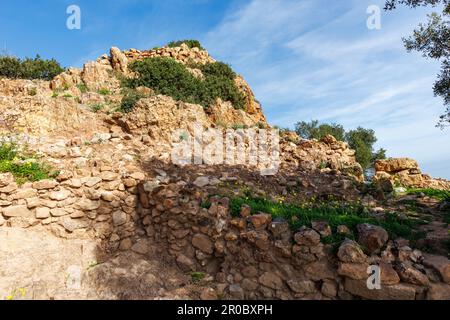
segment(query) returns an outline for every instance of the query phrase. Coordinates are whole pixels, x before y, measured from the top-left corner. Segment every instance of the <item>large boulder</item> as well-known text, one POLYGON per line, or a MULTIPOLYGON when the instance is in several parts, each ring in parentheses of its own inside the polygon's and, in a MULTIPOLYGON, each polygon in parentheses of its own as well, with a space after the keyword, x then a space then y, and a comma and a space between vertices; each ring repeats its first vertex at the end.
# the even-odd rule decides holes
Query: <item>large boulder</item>
POLYGON ((411 169, 419 170, 419 168, 418 164, 415 160, 407 158, 391 158, 393 159, 378 160, 376 161, 375 166, 375 170, 377 171, 381 171, 389 173, 395 173, 406 170, 413 170, 411 169))
POLYGON ((366 248, 370 254, 376 253, 385 245, 389 238, 388 233, 383 228, 369 224, 365 223, 366 224, 359 224, 357 227, 359 237, 358 242, 366 248))

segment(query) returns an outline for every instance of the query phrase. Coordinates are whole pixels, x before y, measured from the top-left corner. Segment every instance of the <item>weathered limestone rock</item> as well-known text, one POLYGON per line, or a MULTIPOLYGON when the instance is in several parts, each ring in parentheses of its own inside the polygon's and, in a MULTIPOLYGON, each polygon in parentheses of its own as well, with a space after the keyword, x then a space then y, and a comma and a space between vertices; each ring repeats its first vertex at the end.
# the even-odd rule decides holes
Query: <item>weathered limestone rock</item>
POLYGON ((82 198, 75 203, 75 207, 80 210, 87 211, 91 210, 95 210, 99 208, 100 206, 100 202, 98 201, 91 200, 86 198, 82 198))
POLYGON ((233 284, 229 286, 229 291, 230 295, 233 299, 240 300, 244 299, 245 295, 244 291, 240 285, 238 284, 233 284))
POLYGON ((439 273, 442 278, 442 280, 448 284, 450 284, 450 260, 445 257, 427 254, 425 254, 423 264, 434 269, 439 273))
POLYGON ((380 250, 385 244, 389 238, 388 233, 381 227, 368 224, 361 224, 357 226, 359 238, 357 241, 368 249, 369 253, 374 253, 380 250))
POLYGON ((313 281, 307 280, 300 281, 298 280, 288 280, 287 283, 290 289, 296 293, 306 294, 313 293, 317 291, 315 283, 313 281))
POLYGON ((58 201, 61 201, 67 199, 71 194, 71 192, 69 190, 63 189, 59 191, 54 191, 49 194, 50 199, 58 201))
POLYGON ((42 180, 33 183, 33 188, 39 190, 47 189, 51 189, 55 188, 58 184, 58 182, 54 180, 42 180))
POLYGON ((430 300, 450 300, 450 285, 445 284, 441 283, 431 283, 427 293, 427 299, 430 300))
POLYGON ((214 245, 212 241, 211 241, 209 237, 203 234, 195 234, 192 239, 192 245, 196 248, 207 254, 212 254, 214 250, 214 245))
POLYGON ((368 276, 367 270, 369 266, 368 263, 339 263, 337 272, 339 275, 347 277, 352 279, 359 280, 367 279, 369 275, 368 276))
POLYGON ((83 182, 85 186, 89 187, 93 187, 102 181, 103 180, 99 177, 89 177, 82 179, 82 184, 83 182))
POLYGON ((209 185, 210 182, 209 177, 205 176, 201 176, 197 178, 196 179, 193 183, 196 186, 200 188, 202 188, 208 185, 209 185))
POLYGON ((301 245, 310 246, 314 246, 319 244, 320 242, 320 234, 310 228, 302 227, 299 232, 294 235, 294 238, 297 244, 301 245))
POLYGON ((364 253, 360 246, 354 241, 347 239, 340 245, 337 255, 342 262, 351 263, 364 263, 367 261, 367 257, 364 253))
POLYGON ((272 272, 266 272, 260 276, 258 280, 260 284, 272 289, 281 289, 283 285, 283 280, 276 274, 272 272))
POLYGON ((36 218, 39 219, 45 219, 49 217, 50 217, 50 209, 46 207, 38 207, 40 208, 36 208, 36 218))
POLYGON ((140 240, 131 247, 131 250, 136 253, 144 255, 148 253, 149 250, 147 241, 143 240, 140 240))
POLYGON ((429 280, 426 275, 417 270, 408 264, 406 263, 399 263, 396 268, 397 272, 402 280, 404 282, 426 287, 430 284, 429 280))
POLYGON ((70 213, 65 210, 61 208, 53 208, 55 209, 50 209, 50 214, 54 217, 59 217, 64 216, 69 214, 70 213))
POLYGON ((191 259, 182 254, 181 254, 179 255, 178 255, 176 260, 177 264, 182 270, 186 271, 190 271, 194 270, 195 264, 191 259))
POLYGON ((259 230, 261 229, 265 229, 268 223, 270 223, 271 219, 271 215, 263 213, 258 214, 254 215, 253 215, 248 218, 250 222, 251 222, 255 229, 259 230))
POLYGON ((119 48, 113 46, 110 50, 111 60, 111 64, 114 70, 121 72, 125 74, 128 72, 128 60, 126 56, 122 52, 119 48))
POLYGON ((327 237, 332 235, 332 231, 330 225, 325 221, 314 221, 310 224, 312 224, 312 229, 313 229, 321 235, 321 237, 327 237))
POLYGON ((6 187, 7 186, 12 183, 14 183, 14 177, 11 173, 7 172, 9 173, 1 173, 0 176, 0 188, 6 187))
POLYGON ((240 213, 241 217, 246 218, 250 216, 251 214, 251 207, 247 205, 242 205, 240 213))
POLYGON ((14 195, 13 193, 12 199, 16 200, 19 199, 23 199, 35 197, 37 194, 36 190, 31 188, 26 188, 28 189, 22 189, 18 190, 14 195))
POLYGON ((114 213, 113 211, 112 217, 114 226, 120 226, 126 223, 127 221, 127 215, 125 212, 121 211, 115 211, 114 213))
POLYGON ((418 164, 415 160, 407 158, 397 158, 395 159, 394 159, 377 160, 375 164, 375 170, 378 171, 382 171, 388 173, 396 173, 400 171, 413 169, 417 169, 419 168, 418 164))
POLYGON ((380 268, 381 284, 386 285, 392 285, 400 283, 400 278, 398 274, 394 269, 391 264, 387 263, 381 262, 379 266, 380 268))
POLYGON ((10 206, 6 208, 3 209, 3 215, 6 217, 15 217, 30 218, 34 217, 33 212, 28 209, 26 205, 18 205, 14 206, 10 206))

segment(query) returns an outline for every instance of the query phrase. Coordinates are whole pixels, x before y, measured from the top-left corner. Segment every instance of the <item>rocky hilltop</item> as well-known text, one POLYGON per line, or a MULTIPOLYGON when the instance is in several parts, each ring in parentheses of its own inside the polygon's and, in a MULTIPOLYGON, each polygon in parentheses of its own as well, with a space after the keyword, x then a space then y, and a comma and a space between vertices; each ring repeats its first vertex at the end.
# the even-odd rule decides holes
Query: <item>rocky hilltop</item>
POLYGON ((328 135, 320 141, 302 139, 292 132, 280 132, 280 169, 274 176, 262 176, 256 167, 247 165, 176 165, 171 161, 172 133, 180 128, 191 134, 194 121, 205 128, 271 129, 249 85, 237 74, 233 81, 245 99, 243 108, 237 109, 228 101, 217 100, 209 107, 181 101, 142 86, 135 89, 139 96, 130 112, 121 112, 118 107, 125 96, 122 80, 136 75, 129 67, 132 62, 164 56, 179 62, 198 79, 205 77, 199 66, 216 62, 204 49, 182 45, 145 51, 111 48, 110 53, 84 65, 82 69, 70 68, 50 81, 0 79, 0 130, 3 146, 15 146, 18 153, 29 157, 16 156, 7 164, 23 168, 40 162, 49 168, 49 174, 23 180, 0 166, 0 221, 0 297, 43 299, 85 298, 92 299, 221 299, 450 299, 449 181, 422 174, 416 162, 409 159, 390 159, 377 162, 373 182, 366 182, 362 169, 348 145, 328 135), (367 288, 368 266, 377 266, 381 271, 381 290, 367 288))

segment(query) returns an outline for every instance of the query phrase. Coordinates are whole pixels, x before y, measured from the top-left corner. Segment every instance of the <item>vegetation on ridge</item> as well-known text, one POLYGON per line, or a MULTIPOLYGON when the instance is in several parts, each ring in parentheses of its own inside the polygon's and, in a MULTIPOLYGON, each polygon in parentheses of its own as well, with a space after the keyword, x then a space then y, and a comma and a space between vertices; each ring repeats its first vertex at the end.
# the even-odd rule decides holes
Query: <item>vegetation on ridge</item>
MULTIPOLYGON (((156 94, 161 94, 170 96, 175 99, 189 103, 199 104, 206 108, 215 103, 217 98, 231 102, 236 109, 240 109, 244 108, 245 100, 244 94, 240 92, 234 82, 236 75, 229 66, 220 62, 210 63, 196 66, 202 71, 204 78, 202 79, 196 77, 188 70, 186 66, 168 57, 155 57, 145 59, 142 61, 135 61, 130 64, 130 69, 137 74, 137 77, 123 80, 122 83, 125 88, 135 89, 141 86, 147 87, 153 89, 156 94)), ((121 111, 127 112, 131 110, 133 106, 132 102, 137 101, 135 96, 130 95, 123 98, 121 111)))
POLYGON ((198 40, 178 40, 180 41, 175 41, 169 42, 167 46, 172 48, 173 47, 178 47, 182 45, 183 44, 187 45, 191 49, 195 47, 201 49, 199 50, 204 50, 204 49, 201 44, 198 40))
POLYGON ((42 59, 38 54, 34 59, 30 58, 21 59, 13 56, 0 56, 0 77, 5 77, 15 79, 35 79, 52 80, 56 76, 63 72, 64 70, 57 61, 53 59, 50 60, 42 59))
MULTIPOLYGON (((313 202, 302 205, 273 202, 265 199, 248 197, 237 197, 231 199, 230 206, 232 215, 238 216, 241 208, 244 204, 249 205, 254 213, 261 212, 271 214, 273 218, 283 218, 288 222, 293 230, 297 230, 300 226, 307 226, 311 227, 311 222, 316 221, 324 221, 328 222, 333 232, 334 237, 338 238, 326 239, 326 242, 334 242, 339 240, 339 235, 336 230, 339 225, 345 225, 355 234, 357 234, 357 224, 367 223, 383 227, 389 234, 391 238, 402 237, 412 240, 417 239, 419 235, 418 231, 414 230, 416 225, 422 223, 422 220, 401 219, 394 213, 387 213, 382 221, 370 216, 368 210, 359 204, 344 203, 337 201, 320 202, 318 203, 313 202)), ((352 237, 350 234, 345 236, 352 237)))

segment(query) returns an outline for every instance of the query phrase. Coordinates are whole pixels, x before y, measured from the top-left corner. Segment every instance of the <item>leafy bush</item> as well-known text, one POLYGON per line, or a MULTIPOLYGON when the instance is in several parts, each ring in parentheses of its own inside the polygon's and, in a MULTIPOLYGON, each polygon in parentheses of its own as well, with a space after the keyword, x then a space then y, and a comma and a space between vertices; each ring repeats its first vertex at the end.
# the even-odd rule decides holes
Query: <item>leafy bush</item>
POLYGON ((57 176, 57 172, 53 172, 49 166, 39 162, 32 156, 20 155, 17 146, 12 143, 0 142, 0 173, 4 173, 9 172, 13 174, 19 184, 28 181, 36 181, 57 176))
POLYGON ((139 75, 135 78, 128 79, 122 82, 123 85, 130 88, 136 88, 142 86, 152 88, 156 94, 161 94, 170 96, 176 100, 199 104, 206 108, 215 102, 218 97, 225 101, 230 101, 236 109, 244 108, 245 98, 234 83, 235 74, 228 65, 221 63, 212 63, 201 67, 204 72, 205 80, 199 79, 192 75, 185 66, 171 58, 159 57, 146 59, 142 61, 136 61, 130 64, 130 69, 139 75))
POLYGON ((38 54, 34 59, 29 58, 21 59, 16 57, 10 56, 0 56, 0 76, 11 78, 32 79, 36 79, 51 80, 57 75, 63 72, 64 70, 57 61, 53 59, 49 60, 41 59, 38 54))
POLYGON ((216 62, 214 63, 209 63, 202 65, 198 65, 198 67, 206 77, 210 76, 223 77, 227 78, 231 80, 235 80, 236 74, 229 65, 222 62, 216 62))
POLYGON ((185 44, 190 48, 198 47, 200 50, 204 50, 204 49, 201 44, 198 40, 181 40, 179 41, 174 41, 170 42, 167 46, 172 48, 181 46, 181 44, 185 44))

